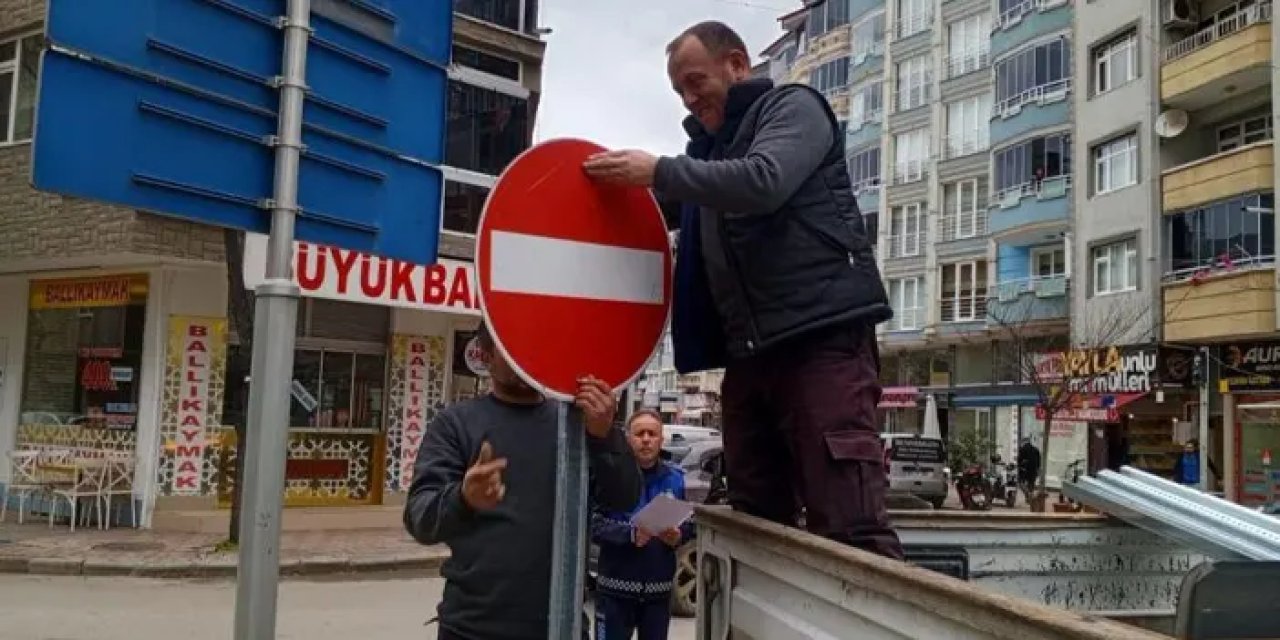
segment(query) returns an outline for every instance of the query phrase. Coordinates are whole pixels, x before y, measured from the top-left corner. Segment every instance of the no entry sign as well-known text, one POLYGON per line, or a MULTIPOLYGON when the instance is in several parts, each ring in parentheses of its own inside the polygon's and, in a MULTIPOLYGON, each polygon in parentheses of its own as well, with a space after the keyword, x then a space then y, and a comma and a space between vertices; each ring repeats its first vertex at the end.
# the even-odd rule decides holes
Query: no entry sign
POLYGON ((593 375, 618 390, 640 374, 663 334, 670 307, 672 259, 666 225, 651 194, 646 189, 598 186, 585 177, 581 164, 602 147, 582 140, 558 139, 535 146, 517 158, 502 175, 488 198, 479 224, 476 261, 480 300, 493 336, 521 377, 550 397, 567 401, 576 393, 578 377, 593 375))

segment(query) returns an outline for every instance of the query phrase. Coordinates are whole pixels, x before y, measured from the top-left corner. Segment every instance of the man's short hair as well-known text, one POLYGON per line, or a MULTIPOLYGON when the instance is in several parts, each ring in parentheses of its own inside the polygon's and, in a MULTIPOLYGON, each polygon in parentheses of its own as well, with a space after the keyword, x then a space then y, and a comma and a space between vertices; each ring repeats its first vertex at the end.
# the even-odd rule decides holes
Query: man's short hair
POLYGON ((721 59, 736 51, 740 52, 750 60, 750 56, 745 43, 738 33, 722 22, 712 20, 698 23, 688 28, 670 42, 666 48, 667 56, 673 54, 683 41, 689 37, 697 38, 710 54, 717 59, 721 59))
POLYGON ((637 420, 642 417, 647 417, 651 418, 660 424, 663 424, 663 420, 660 413, 655 410, 647 408, 643 408, 635 411, 628 419, 626 425, 626 429, 628 432, 635 422, 637 420))

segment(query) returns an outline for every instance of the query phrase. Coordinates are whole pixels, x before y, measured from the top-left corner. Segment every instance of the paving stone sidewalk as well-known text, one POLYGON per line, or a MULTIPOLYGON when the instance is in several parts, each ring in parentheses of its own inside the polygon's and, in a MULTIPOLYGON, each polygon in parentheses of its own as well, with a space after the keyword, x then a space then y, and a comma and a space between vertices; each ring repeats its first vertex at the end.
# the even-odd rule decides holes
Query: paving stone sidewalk
MULTIPOLYGON (((0 522, 0 573, 23 573, 61 575, 113 575, 167 578, 232 578, 236 575, 237 553, 233 550, 218 550, 217 546, 226 536, 211 534, 175 533, 125 529, 70 531, 64 526, 50 530, 46 524, 18 524, 0 522)), ((420 546, 400 529, 374 530, 287 532, 281 536, 281 574, 309 576, 405 571, 435 575, 449 552, 444 546, 420 546)))

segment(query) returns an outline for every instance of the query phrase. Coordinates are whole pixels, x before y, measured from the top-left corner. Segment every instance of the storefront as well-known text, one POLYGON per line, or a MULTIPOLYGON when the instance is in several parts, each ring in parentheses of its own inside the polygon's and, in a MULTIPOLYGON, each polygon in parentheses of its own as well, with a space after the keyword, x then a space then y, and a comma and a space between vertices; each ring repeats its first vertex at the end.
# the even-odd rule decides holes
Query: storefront
POLYGON ((1220 466, 1227 479, 1225 490, 1227 498, 1246 506, 1256 506, 1274 502, 1280 495, 1280 462, 1273 457, 1280 454, 1280 341, 1232 343, 1221 347, 1219 355, 1222 371, 1219 381, 1219 391, 1223 394, 1225 422, 1231 427, 1225 430, 1225 463, 1220 466))

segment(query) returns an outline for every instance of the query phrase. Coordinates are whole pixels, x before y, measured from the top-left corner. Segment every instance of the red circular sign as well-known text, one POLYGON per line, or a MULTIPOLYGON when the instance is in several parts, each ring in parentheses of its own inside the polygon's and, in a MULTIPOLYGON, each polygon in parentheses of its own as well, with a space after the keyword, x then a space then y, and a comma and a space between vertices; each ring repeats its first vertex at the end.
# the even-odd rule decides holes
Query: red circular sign
POLYGON ((477 231, 476 265, 480 301, 496 343, 523 379, 553 399, 568 400, 577 392, 577 378, 592 374, 617 390, 638 377, 663 335, 670 308, 672 261, 667 229, 658 206, 647 189, 596 185, 583 174, 582 162, 604 148, 583 140, 559 139, 540 144, 524 152, 503 172, 487 201, 477 231))

